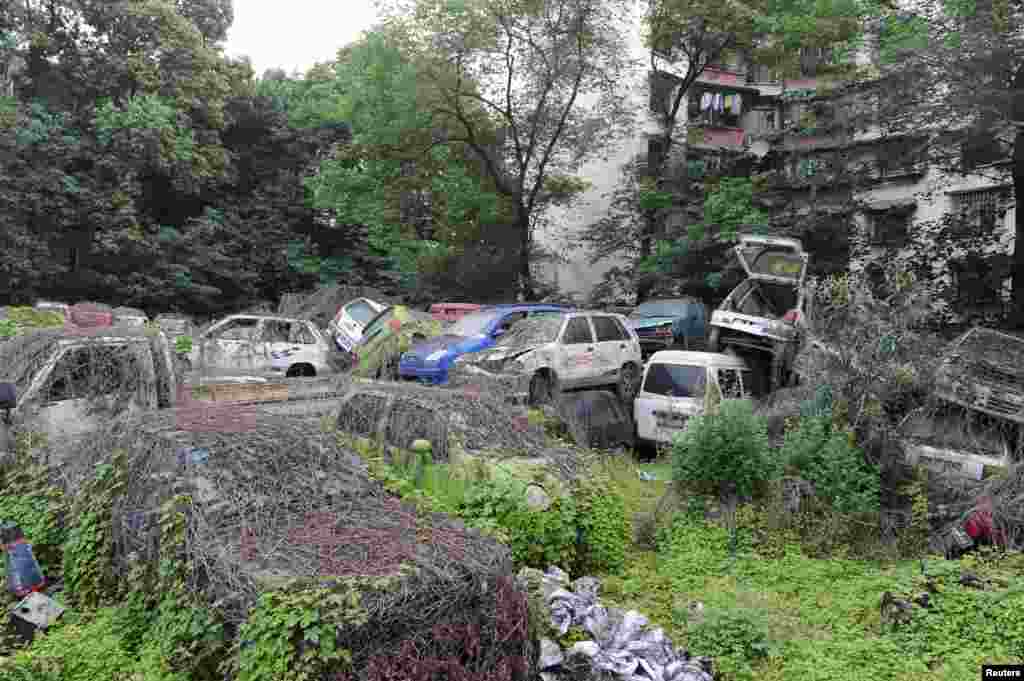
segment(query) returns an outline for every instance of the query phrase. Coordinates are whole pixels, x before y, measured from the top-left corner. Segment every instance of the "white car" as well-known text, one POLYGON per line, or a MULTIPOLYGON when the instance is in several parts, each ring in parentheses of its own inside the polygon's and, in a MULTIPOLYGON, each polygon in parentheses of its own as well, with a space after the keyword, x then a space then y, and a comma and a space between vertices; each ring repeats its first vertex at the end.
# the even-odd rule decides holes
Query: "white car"
POLYGON ((633 405, 633 413, 637 431, 637 442, 641 448, 648 449, 658 444, 671 444, 676 436, 685 430, 689 418, 702 413, 706 388, 713 383, 720 389, 723 399, 751 398, 757 392, 754 374, 742 358, 731 354, 681 351, 660 351, 653 354, 644 369, 642 383, 633 405))
POLYGON ((378 314, 384 310, 387 306, 367 298, 357 298, 343 305, 328 325, 328 331, 338 348, 351 353, 362 338, 365 325, 378 314))
POLYGON ((242 314, 229 316, 217 322, 198 335, 188 356, 190 368, 199 370, 202 375, 254 375, 314 376, 333 373, 333 369, 328 360, 331 353, 329 341, 312 321, 284 317, 242 314))
POLYGON ((498 379, 517 395, 532 404, 550 403, 558 392, 607 386, 615 387, 620 397, 627 403, 635 396, 642 366, 640 342, 623 315, 595 311, 575 311, 538 314, 517 323, 501 337, 497 346, 482 352, 463 355, 456 359, 453 365, 457 383, 471 382, 473 375, 488 375, 498 379))

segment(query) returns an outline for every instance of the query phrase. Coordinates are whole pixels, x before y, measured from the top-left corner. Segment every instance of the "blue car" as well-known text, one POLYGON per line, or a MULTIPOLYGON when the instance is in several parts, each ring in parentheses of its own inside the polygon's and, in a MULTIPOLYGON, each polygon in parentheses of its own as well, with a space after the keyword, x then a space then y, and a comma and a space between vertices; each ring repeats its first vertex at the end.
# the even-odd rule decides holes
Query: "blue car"
POLYGON ((497 339, 515 323, 529 316, 557 312, 564 312, 575 308, 570 306, 538 303, 521 303, 489 306, 461 317, 441 335, 415 345, 401 356, 399 364, 399 375, 405 379, 416 379, 424 383, 439 384, 447 382, 449 368, 454 360, 462 354, 478 352, 495 346, 497 339))

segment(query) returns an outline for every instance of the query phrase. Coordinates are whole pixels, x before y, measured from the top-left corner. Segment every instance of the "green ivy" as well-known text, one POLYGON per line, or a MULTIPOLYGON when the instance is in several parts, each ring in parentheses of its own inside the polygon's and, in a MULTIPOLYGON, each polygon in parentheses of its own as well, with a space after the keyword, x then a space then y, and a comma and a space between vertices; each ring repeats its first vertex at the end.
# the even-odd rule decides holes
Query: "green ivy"
POLYGON ((236 664, 238 681, 302 681, 321 678, 328 669, 352 663, 352 652, 338 646, 337 631, 339 625, 360 626, 368 620, 368 614, 361 604, 359 580, 343 580, 340 587, 330 588, 301 588, 263 593, 240 632, 239 654, 236 664))
POLYGON ((97 466, 95 477, 86 484, 72 506, 71 516, 72 521, 63 550, 62 563, 65 583, 76 604, 85 607, 94 607, 108 602, 117 595, 116 581, 112 568, 113 551, 112 510, 113 501, 123 488, 125 481, 126 460, 124 451, 116 452, 110 463, 97 466))
POLYGON ((730 678, 740 679, 755 678, 753 665, 767 658, 773 651, 765 618, 750 609, 729 608, 713 610, 706 615, 704 620, 688 631, 687 643, 690 648, 715 659, 720 671, 730 678))
POLYGON ((25 458, 19 457, 18 462, 0 475, 0 521, 12 521, 20 526, 26 538, 31 544, 45 574, 52 574, 52 570, 61 563, 61 547, 66 537, 64 522, 67 510, 66 500, 62 490, 52 483, 52 471, 45 466, 29 464, 25 458))

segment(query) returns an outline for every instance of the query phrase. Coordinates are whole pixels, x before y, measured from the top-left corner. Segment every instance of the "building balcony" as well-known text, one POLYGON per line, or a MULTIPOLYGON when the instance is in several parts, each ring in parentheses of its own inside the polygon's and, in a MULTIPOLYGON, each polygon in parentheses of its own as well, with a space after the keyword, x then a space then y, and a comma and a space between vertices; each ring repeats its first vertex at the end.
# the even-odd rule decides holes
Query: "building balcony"
POLYGON ((690 128, 687 134, 687 141, 690 146, 706 149, 726 149, 739 151, 745 149, 746 137, 746 131, 742 128, 724 127, 704 125, 698 125, 690 128))
POLYGON ((747 75, 745 70, 734 68, 730 68, 719 66, 707 66, 698 78, 697 82, 706 87, 720 87, 726 89, 756 91, 757 88, 750 85, 747 81, 747 75))

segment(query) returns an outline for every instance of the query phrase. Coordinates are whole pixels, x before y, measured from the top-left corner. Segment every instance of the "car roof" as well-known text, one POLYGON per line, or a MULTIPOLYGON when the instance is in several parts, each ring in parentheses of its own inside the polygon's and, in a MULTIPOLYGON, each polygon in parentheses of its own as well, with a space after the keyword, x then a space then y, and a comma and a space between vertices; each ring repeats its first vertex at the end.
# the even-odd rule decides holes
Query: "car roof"
POLYGON ((306 322, 310 320, 292 317, 288 317, 273 315, 251 314, 242 313, 240 314, 229 315, 218 321, 224 321, 230 319, 236 319, 240 318, 277 321, 296 322, 306 322))
POLYGON ((691 351, 681 351, 665 350, 656 352, 648 359, 648 364, 658 363, 724 367, 731 368, 749 368, 746 362, 738 356, 722 353, 715 353, 691 351))
POLYGON ((526 310, 542 308, 542 309, 563 310, 574 310, 578 309, 576 306, 552 303, 508 303, 506 304, 498 304, 482 306, 479 311, 506 310, 516 311, 517 310, 526 310))

